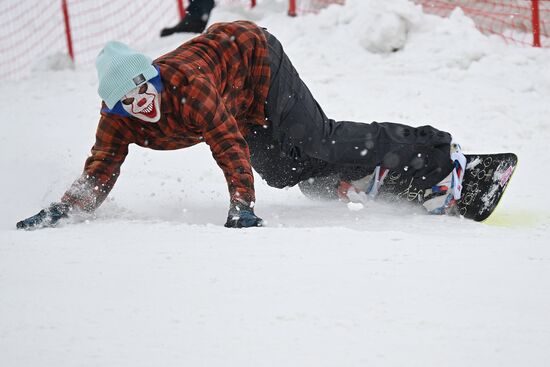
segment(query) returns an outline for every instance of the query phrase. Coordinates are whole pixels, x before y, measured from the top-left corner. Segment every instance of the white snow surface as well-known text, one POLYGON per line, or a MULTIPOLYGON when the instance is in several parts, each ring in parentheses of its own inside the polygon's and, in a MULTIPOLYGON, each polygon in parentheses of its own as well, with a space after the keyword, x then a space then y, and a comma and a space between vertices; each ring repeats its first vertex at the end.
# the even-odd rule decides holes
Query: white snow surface
MULTIPOLYGON (((491 220, 483 224, 453 217, 428 216, 416 209, 373 203, 348 208, 344 203, 309 201, 295 188, 280 190, 269 187, 256 176, 257 198, 256 213, 267 221, 267 227, 241 230, 224 229, 228 205, 226 184, 206 145, 178 151, 160 152, 132 146, 119 180, 110 197, 90 220, 37 231, 15 231, 15 223, 57 200, 79 174, 94 139, 99 103, 95 70, 91 67, 60 70, 37 70, 29 80, 0 83, 4 113, 1 138, 0 243, 0 365, 9 367, 64 366, 485 366, 548 366, 550 359, 550 272, 548 174, 550 127, 550 50, 505 45, 499 38, 482 36, 459 10, 448 19, 427 15, 407 0, 348 0, 346 6, 332 6, 317 15, 287 18, 284 1, 263 2, 254 10, 223 6, 214 9, 211 21, 251 19, 266 27, 281 40, 296 67, 329 117, 360 121, 395 121, 414 125, 429 124, 451 132, 467 153, 516 151, 521 161, 505 196, 491 220)), ((170 50, 193 35, 179 34, 136 47, 154 57, 170 50)))

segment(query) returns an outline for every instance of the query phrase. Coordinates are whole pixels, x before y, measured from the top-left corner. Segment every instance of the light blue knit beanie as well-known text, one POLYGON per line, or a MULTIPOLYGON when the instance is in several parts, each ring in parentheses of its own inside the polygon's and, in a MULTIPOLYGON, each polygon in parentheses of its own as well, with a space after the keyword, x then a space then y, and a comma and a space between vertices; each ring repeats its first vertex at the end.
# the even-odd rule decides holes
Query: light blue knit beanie
POLYGON ((158 72, 152 64, 152 59, 130 48, 126 45, 122 43, 110 40, 96 58, 96 67, 98 75, 99 83, 98 93, 105 102, 108 108, 112 109, 121 98, 133 89, 158 75, 158 72))

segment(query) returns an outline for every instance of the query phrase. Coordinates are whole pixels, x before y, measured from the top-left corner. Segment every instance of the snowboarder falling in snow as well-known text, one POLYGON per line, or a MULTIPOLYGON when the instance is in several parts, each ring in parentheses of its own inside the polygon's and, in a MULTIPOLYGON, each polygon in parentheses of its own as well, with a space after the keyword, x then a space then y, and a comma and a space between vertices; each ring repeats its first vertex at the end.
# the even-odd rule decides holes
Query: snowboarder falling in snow
POLYGON ((103 101, 95 141, 81 175, 58 201, 34 216, 17 223, 17 228, 26 229, 54 226, 61 219, 80 213, 91 213, 104 201, 118 178, 121 166, 132 143, 149 149, 166 150, 185 148, 203 142, 209 145, 213 157, 225 175, 229 192, 230 204, 225 226, 235 228, 262 226, 264 221, 254 213, 256 201, 252 168, 272 187, 281 188, 295 185, 303 181, 336 174, 340 180, 340 193, 344 199, 347 194, 364 191, 372 197, 377 192, 387 171, 399 171, 411 179, 411 183, 420 188, 439 187, 438 194, 427 196, 423 203, 429 212, 441 213, 447 211, 459 199, 465 159, 449 134, 429 126, 414 127, 393 123, 361 123, 331 120, 327 117, 295 70, 279 41, 267 31, 248 21, 213 24, 207 31, 154 61, 119 42, 108 42, 95 60, 99 81, 98 91, 103 101))

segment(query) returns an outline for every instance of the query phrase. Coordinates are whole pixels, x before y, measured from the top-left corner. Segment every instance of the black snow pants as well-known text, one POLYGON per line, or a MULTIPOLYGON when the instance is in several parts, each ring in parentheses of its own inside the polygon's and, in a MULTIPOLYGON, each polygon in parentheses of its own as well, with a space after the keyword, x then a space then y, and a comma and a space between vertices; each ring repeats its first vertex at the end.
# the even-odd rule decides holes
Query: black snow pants
POLYGON ((372 172, 377 165, 396 171, 400 169, 403 177, 410 176, 415 186, 421 189, 433 186, 447 176, 452 169, 450 154, 451 135, 430 126, 413 127, 401 124, 385 122, 362 123, 332 120, 327 117, 297 73, 278 40, 265 30, 268 43, 271 77, 266 107, 266 117, 269 123, 265 126, 254 126, 247 138, 251 155, 252 166, 270 186, 280 188, 295 185, 302 181, 315 177, 322 177, 338 174, 342 180, 352 180, 361 178, 372 172))

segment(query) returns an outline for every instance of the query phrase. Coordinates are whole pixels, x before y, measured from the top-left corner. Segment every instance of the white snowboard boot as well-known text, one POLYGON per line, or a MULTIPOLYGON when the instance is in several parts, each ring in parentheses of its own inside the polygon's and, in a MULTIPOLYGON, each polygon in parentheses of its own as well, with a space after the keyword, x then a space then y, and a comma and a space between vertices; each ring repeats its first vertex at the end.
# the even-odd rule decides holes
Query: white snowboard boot
MULTIPOLYGON (((462 152, 459 144, 451 143, 450 152, 450 159, 452 160, 454 167, 447 177, 432 187, 419 192, 418 196, 415 195, 415 200, 421 203, 430 214, 451 214, 457 202, 461 197, 462 183, 466 166, 466 158, 462 152)), ((341 181, 338 190, 338 195, 341 200, 348 202, 356 202, 365 203, 376 198, 385 179, 390 170, 377 166, 373 173, 362 178, 351 182, 341 181)))
POLYGON ((342 201, 359 202, 364 203, 375 198, 378 194, 379 190, 383 183, 386 176, 389 171, 388 169, 377 166, 373 173, 362 178, 351 182, 341 181, 338 190, 338 195, 342 201))
POLYGON ((466 167, 466 158, 462 152, 459 144, 451 143, 450 155, 454 165, 454 167, 450 174, 436 185, 425 190, 422 204, 430 214, 446 214, 452 212, 458 200, 461 198, 462 184, 466 167))

